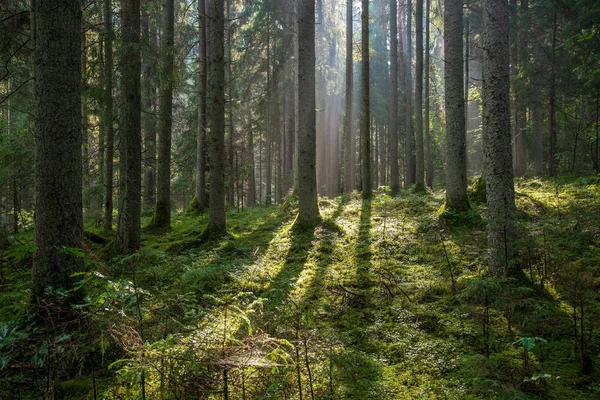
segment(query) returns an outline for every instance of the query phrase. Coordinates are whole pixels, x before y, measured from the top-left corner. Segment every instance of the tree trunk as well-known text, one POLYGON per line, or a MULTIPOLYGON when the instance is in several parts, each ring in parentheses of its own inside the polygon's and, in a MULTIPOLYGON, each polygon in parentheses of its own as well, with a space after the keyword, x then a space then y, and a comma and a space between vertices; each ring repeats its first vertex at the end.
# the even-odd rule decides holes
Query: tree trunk
POLYGON ((142 11, 142 33, 146 47, 146 57, 142 60, 144 84, 143 103, 143 107, 146 112, 142 117, 142 121, 144 140, 144 164, 145 168, 144 175, 144 205, 146 210, 150 212, 154 210, 156 203, 156 119, 154 115, 156 112, 156 97, 155 82, 157 78, 155 72, 154 64, 156 55, 155 51, 157 47, 156 42, 157 41, 155 32, 150 30, 150 23, 148 14, 142 11))
POLYGON ((362 76, 361 81, 362 89, 361 132, 362 170, 362 196, 365 200, 372 197, 371 154, 371 144, 370 125, 371 121, 370 110, 370 92, 369 49, 369 0, 362 0, 361 27, 361 46, 362 76))
POLYGON ((463 73, 463 23, 462 0, 445 0, 444 27, 445 62, 445 97, 447 144, 447 157, 446 176, 447 180, 446 193, 446 209, 459 212, 463 212, 469 209, 469 203, 467 195, 467 162, 465 122, 465 110, 463 73))
POLYGON ((514 191, 510 129, 509 61, 508 46, 509 37, 508 28, 508 3, 495 0, 484 0, 484 24, 483 47, 484 51, 483 114, 485 178, 487 194, 488 224, 489 273, 495 276, 511 274, 514 268, 513 243, 515 212, 514 191))
POLYGON ((434 168, 431 149, 430 120, 430 12, 431 0, 426 0, 426 37, 425 41, 426 45, 425 50, 425 64, 424 68, 425 72, 425 86, 424 93, 425 97, 424 116, 425 140, 425 156, 426 184, 428 188, 433 188, 434 168))
POLYGON ((407 0, 407 4, 406 13, 407 17, 406 26, 406 56, 405 60, 406 88, 405 110, 406 124, 405 132, 406 136, 406 170, 405 185, 407 186, 415 184, 416 178, 416 163, 414 151, 415 144, 412 113, 413 109, 412 100, 413 95, 412 84, 412 11, 412 0, 407 0))
POLYGON ((557 20, 556 9, 553 16, 552 42, 551 59, 550 87, 549 90, 549 133, 550 137, 549 156, 549 172, 551 176, 555 176, 557 172, 557 162, 556 158, 557 146, 556 119, 556 113, 555 109, 556 99, 556 58, 557 26, 557 20))
POLYGON ((37 106, 35 120, 35 208, 36 212, 34 241, 36 248, 33 261, 32 282, 34 298, 43 296, 47 286, 69 290, 73 288, 72 274, 83 269, 83 260, 70 250, 81 249, 83 225, 82 206, 82 158, 81 111, 81 28, 82 14, 79 0, 65 0, 60 2, 38 1, 35 5, 36 20, 35 69, 35 94, 37 106))
POLYGON ((415 189, 418 191, 424 189, 425 185, 424 140, 423 142, 423 0, 417 0, 416 5, 416 74, 415 97, 415 116, 416 128, 415 132, 416 150, 415 189))
POLYGON ((353 139, 352 121, 353 83, 353 0, 347 0, 346 9, 346 60, 345 83, 345 98, 344 133, 342 150, 343 160, 343 193, 351 193, 354 187, 352 165, 351 143, 353 139))
POLYGON ((157 184, 157 201, 154 216, 149 226, 156 229, 169 229, 171 220, 171 192, 170 188, 171 174, 171 147, 172 125, 173 94, 174 66, 174 0, 165 0, 161 3, 163 7, 162 14, 161 53, 162 69, 159 99, 159 128, 157 184))
POLYGON ((224 0, 210 0, 210 28, 209 49, 208 53, 210 57, 209 70, 210 70, 209 85, 210 110, 208 120, 209 124, 210 180, 209 216, 208 231, 210 235, 220 235, 226 233, 225 196, 224 167, 225 161, 224 147, 225 125, 225 118, 224 89, 225 83, 224 40, 224 0))
POLYGON ((123 103, 120 143, 121 176, 120 193, 120 202, 118 224, 118 242, 120 251, 124 253, 131 253, 136 251, 140 248, 141 198, 141 96, 140 83, 141 69, 140 46, 140 0, 121 0, 121 17, 123 48, 122 53, 121 68, 123 103))
POLYGON ((299 54, 298 61, 298 104, 299 108, 298 123, 298 185, 299 213, 296 223, 301 227, 314 226, 320 219, 318 206, 316 172, 316 98, 315 87, 316 83, 315 74, 315 5, 314 0, 300 0, 298 4, 298 50, 299 54))
MULTIPOLYGON (((516 91, 516 135, 515 139, 516 151, 515 176, 519 177, 524 176, 527 170, 527 100, 523 92, 526 90, 527 83, 523 77, 523 72, 521 72, 516 82, 517 86, 516 91)), ((522 71, 527 68, 529 61, 528 45, 529 33, 527 28, 528 0, 521 0, 521 23, 518 29, 519 43, 519 58, 518 63, 520 67, 519 70, 522 71)))
POLYGON ((113 193, 114 179, 113 175, 114 155, 114 150, 113 91, 113 38, 112 7, 111 0, 104 0, 103 7, 105 30, 105 61, 104 72, 105 82, 104 105, 104 119, 103 123, 105 132, 105 138, 106 142, 105 149, 106 153, 105 157, 105 186, 104 217, 104 230, 107 232, 112 230, 113 220, 113 193))
POLYGON ((537 105, 533 113, 533 127, 535 138, 535 171, 536 175, 540 176, 544 174, 544 169, 543 152, 544 148, 543 131, 543 114, 540 105, 537 105))
POLYGON ((234 208, 235 204, 235 184, 236 178, 235 174, 234 155, 235 151, 234 146, 234 133, 235 131, 233 121, 233 89, 232 62, 232 54, 231 50, 232 44, 231 21, 231 0, 227 0, 227 70, 228 110, 228 137, 229 141, 228 146, 228 168, 229 172, 228 177, 228 195, 227 195, 229 207, 234 208))
POLYGON ((196 171, 195 202, 193 205, 197 212, 204 212, 207 206, 206 201, 206 137, 207 115, 207 96, 206 92, 207 84, 207 65, 206 20, 206 8, 205 0, 198 0, 198 13, 199 17, 198 36, 199 47, 198 64, 198 95, 199 99, 198 106, 198 127, 197 138, 196 161, 196 171))

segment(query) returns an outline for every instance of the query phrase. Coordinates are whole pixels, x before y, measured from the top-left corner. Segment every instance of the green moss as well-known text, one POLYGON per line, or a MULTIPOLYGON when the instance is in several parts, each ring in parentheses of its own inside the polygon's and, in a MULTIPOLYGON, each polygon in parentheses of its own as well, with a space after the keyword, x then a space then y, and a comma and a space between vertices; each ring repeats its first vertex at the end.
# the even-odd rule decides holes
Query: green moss
POLYGON ((472 184, 468 189, 468 193, 469 199, 472 204, 486 204, 487 199, 486 184, 485 180, 481 175, 474 180, 472 184))

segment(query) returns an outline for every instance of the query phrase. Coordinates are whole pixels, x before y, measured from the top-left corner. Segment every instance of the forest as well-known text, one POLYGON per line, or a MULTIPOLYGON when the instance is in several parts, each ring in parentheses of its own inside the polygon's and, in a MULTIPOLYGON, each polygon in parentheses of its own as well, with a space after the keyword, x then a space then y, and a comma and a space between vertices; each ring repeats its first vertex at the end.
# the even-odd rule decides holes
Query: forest
POLYGON ((289 400, 380 399, 599 399, 600 387, 600 0, 0 0, 0 399, 282 399, 289 400))

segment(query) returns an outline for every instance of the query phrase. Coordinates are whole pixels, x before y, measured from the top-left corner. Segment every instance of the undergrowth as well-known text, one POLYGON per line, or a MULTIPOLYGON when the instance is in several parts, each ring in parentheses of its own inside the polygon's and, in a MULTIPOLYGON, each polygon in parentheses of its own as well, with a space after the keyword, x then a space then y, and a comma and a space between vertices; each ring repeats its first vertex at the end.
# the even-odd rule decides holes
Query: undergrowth
MULTIPOLYGON (((519 211, 519 260, 527 280, 486 277, 485 204, 474 202, 473 219, 461 224, 446 224, 436 216, 443 203, 442 191, 424 194, 407 191, 393 199, 384 190, 368 202, 355 195, 320 200, 322 223, 310 231, 291 230, 296 208, 291 198, 281 207, 259 207, 227 213, 229 236, 216 240, 203 239, 207 215, 173 215, 172 229, 160 235, 145 231, 140 253, 128 256, 112 256, 104 251, 102 241, 90 234, 85 244, 86 272, 77 275, 79 290, 86 290, 85 302, 76 307, 80 330, 46 329, 28 315, 30 268, 33 249, 31 232, 7 238, 2 250, 0 315, 0 399, 17 393, 21 398, 151 398, 266 399, 351 399, 596 399, 600 392, 599 355, 600 222, 598 177, 516 181, 517 204, 519 211)), ((102 237, 103 233, 88 227, 89 231, 102 237)))

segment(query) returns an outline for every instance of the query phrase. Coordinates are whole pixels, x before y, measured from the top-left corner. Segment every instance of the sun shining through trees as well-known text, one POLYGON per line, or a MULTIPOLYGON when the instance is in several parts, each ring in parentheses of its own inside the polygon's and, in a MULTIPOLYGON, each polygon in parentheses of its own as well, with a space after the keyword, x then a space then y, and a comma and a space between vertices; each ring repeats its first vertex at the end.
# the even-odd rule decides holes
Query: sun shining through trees
POLYGON ((338 399, 597 399, 600 392, 600 213, 600 35, 598 2, 532 0, 0 0, 0 398, 83 399, 329 400, 338 399))

